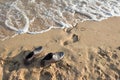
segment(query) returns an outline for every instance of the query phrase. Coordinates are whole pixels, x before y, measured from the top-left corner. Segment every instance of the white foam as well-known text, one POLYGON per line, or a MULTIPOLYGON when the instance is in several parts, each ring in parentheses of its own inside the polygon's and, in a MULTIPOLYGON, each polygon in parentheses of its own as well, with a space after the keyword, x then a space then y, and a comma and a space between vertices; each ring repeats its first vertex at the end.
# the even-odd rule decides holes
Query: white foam
POLYGON ((18 32, 20 31, 20 33, 24 33, 28 32, 29 24, 29 19, 24 12, 17 7, 15 6, 16 9, 20 12, 21 12, 25 19, 26 23, 23 29, 20 29, 18 32))
POLYGON ((29 24, 29 19, 26 15, 21 9, 17 7, 16 3, 15 1, 12 5, 11 3, 11 7, 15 8, 15 9, 21 13, 25 19, 26 23, 23 28, 19 29, 16 29, 15 27, 8 24, 8 20, 5 21, 6 26, 13 30, 15 30, 18 34, 22 34, 28 32, 29 24))
POLYGON ((46 32, 52 29, 54 27, 49 27, 48 29, 37 32, 36 31, 34 32, 30 32, 28 31, 29 34, 38 34, 46 32))
POLYGON ((5 23, 6 26, 15 31, 18 31, 18 29, 10 25, 10 21, 6 20, 5 23))

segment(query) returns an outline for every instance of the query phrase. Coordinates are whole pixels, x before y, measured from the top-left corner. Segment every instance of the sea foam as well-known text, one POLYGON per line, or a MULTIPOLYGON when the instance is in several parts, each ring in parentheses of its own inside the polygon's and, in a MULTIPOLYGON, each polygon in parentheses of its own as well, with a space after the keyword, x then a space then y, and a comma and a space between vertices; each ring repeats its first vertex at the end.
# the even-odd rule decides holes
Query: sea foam
POLYGON ((120 16, 120 0, 15 0, 7 1, 8 0, 1 2, 0 5, 0 39, 6 39, 16 35, 25 33, 34 34, 42 33, 48 31, 53 28, 67 28, 75 26, 77 23, 81 21, 82 22, 88 20, 100 21, 109 17, 118 16, 120 16))

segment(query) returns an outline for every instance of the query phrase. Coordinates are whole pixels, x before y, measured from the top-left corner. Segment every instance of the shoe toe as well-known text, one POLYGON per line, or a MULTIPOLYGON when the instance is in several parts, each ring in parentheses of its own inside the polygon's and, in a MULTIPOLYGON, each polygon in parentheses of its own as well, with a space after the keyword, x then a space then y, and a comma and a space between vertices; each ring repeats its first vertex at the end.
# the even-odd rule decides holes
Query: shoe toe
POLYGON ((34 49, 34 54, 38 54, 42 51, 43 47, 41 46, 38 47, 34 49))
POLYGON ((58 55, 59 53, 59 57, 63 57, 64 56, 64 52, 59 52, 58 55))

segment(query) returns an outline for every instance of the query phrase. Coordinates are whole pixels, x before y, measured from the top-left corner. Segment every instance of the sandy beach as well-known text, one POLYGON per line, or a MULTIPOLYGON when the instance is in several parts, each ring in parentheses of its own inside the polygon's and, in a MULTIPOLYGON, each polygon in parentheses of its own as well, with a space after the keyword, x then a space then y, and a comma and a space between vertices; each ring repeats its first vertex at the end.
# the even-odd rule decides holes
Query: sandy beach
POLYGON ((75 27, 67 29, 53 29, 47 32, 40 34, 32 35, 28 34, 24 34, 16 36, 13 38, 8 39, 0 42, 0 80, 120 80, 120 17, 114 17, 99 22, 91 21, 87 21, 78 23, 75 27), (58 52, 61 51, 65 53, 65 54, 64 58, 60 61, 56 63, 51 64, 50 66, 44 67, 40 67, 40 62, 41 58, 45 56, 47 53, 52 52, 58 52), (28 67, 23 64, 23 59, 25 56, 26 51, 31 51, 35 48, 41 46, 43 46, 43 50, 28 67))

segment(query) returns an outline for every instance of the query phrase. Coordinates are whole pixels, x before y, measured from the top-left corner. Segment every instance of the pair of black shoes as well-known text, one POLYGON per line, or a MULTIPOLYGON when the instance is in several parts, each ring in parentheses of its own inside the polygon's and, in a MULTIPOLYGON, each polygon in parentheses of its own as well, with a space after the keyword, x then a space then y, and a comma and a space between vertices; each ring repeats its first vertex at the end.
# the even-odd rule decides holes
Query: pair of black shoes
MULTIPOLYGON (((45 66, 50 64, 53 63, 60 61, 64 56, 64 52, 58 52, 54 53, 47 53, 49 54, 45 55, 45 58, 44 56, 40 63, 42 65, 40 66, 45 66)), ((34 49, 32 52, 28 53, 28 55, 26 55, 24 59, 24 63, 27 65, 29 65, 35 57, 39 55, 43 50, 43 47, 41 46, 39 47, 34 49)))

